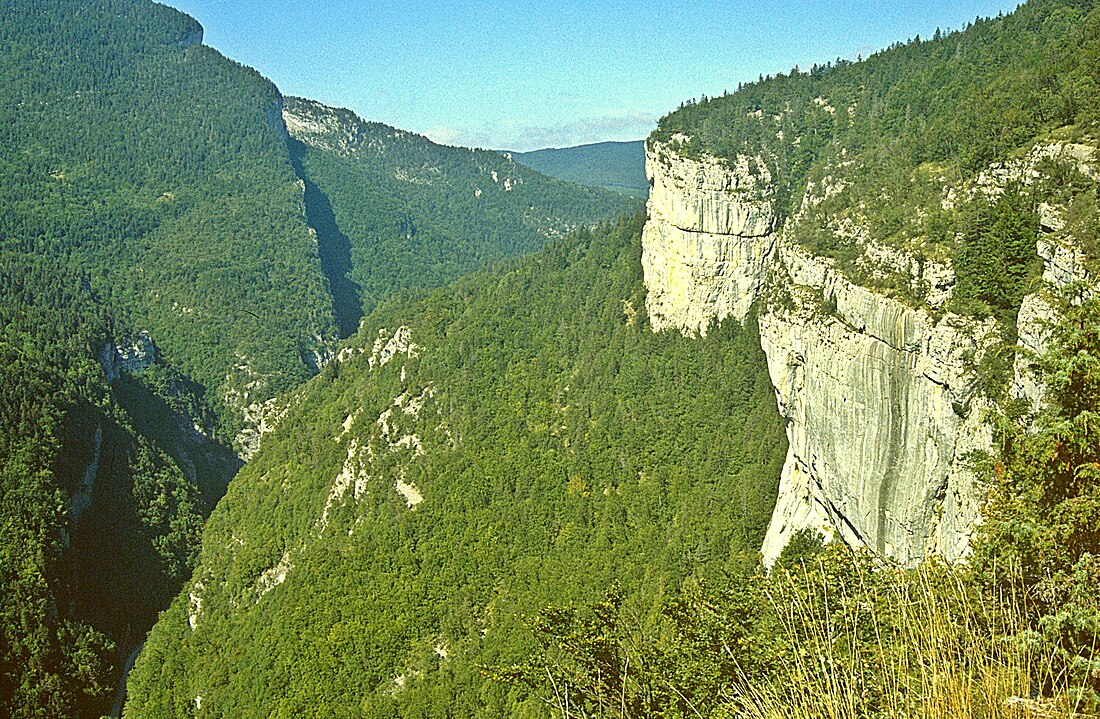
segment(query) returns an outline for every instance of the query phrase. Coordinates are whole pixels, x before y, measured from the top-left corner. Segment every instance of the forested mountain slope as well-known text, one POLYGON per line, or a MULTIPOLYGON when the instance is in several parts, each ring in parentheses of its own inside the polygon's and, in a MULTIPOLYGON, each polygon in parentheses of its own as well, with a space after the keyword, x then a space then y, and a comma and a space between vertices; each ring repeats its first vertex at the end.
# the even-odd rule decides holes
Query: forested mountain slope
POLYGON ((586 188, 542 175, 490 151, 436 145, 425 137, 361 119, 352 112, 299 98, 286 98, 283 114, 294 143, 295 160, 306 181, 306 199, 333 285, 337 316, 345 336, 355 332, 361 312, 369 312, 384 298, 402 289, 434 287, 499 259, 536 250, 550 239, 641 208, 639 201, 596 188, 586 188))
POLYGON ((0 28, 0 72, 6 80, 0 88, 0 158, 3 249, 59 259, 86 274, 91 289, 130 314, 136 328, 148 330, 165 358, 212 391, 214 401, 259 379, 264 394, 288 388, 309 377, 311 356, 324 350, 335 330, 315 245, 304 222, 301 189, 288 156, 276 88, 262 77, 200 44, 202 30, 193 19, 163 6, 105 0, 93 3, 5 3, 0 28))
POLYGON ((114 672, 191 570, 203 522, 240 462, 230 448, 236 416, 229 404, 249 393, 262 399, 309 377, 309 359, 336 335, 324 278, 302 212, 301 191, 288 154, 278 111, 278 93, 269 82, 201 45, 202 30, 192 19, 160 5, 102 0, 97 2, 3 3, 0 19, 0 309, 3 319, 2 414, 3 527, 0 712, 15 716, 101 715, 109 708, 114 672))
POLYGON ((525 152, 506 152, 515 161, 528 166, 542 173, 577 183, 602 187, 643 199, 648 195, 649 185, 645 173, 644 140, 624 142, 603 142, 564 148, 549 148, 525 152))
MULTIPOLYGON (((318 223, 296 151, 282 119, 282 97, 269 81, 202 45, 202 28, 191 18, 156 3, 115 0, 36 2, 0 1, 0 356, 0 527, 0 714, 7 716, 99 716, 108 710, 119 669, 193 568, 202 524, 257 438, 264 401, 303 383, 330 357, 338 339, 340 273, 310 225, 318 223)), ((538 244, 511 245, 471 258, 460 235, 448 235, 434 246, 433 264, 465 268, 538 244)), ((587 205, 549 229, 592 224, 623 207, 607 201, 587 205)), ((357 270, 372 277, 370 262, 389 271, 393 257, 378 253, 363 259, 357 270)), ((416 219, 418 198, 399 195, 392 201, 416 219)), ((386 204, 391 187, 374 185, 363 190, 386 204)), ((408 286, 438 282, 443 273, 415 275, 408 286)), ((505 225, 513 208, 498 208, 498 220, 505 225)))
POLYGON ((1088 715, 1100 708, 1100 596, 1096 592, 1100 498, 1096 436, 1098 333, 1096 282, 1100 228, 1100 9, 1095 2, 1036 0, 1005 16, 977 21, 963 30, 898 44, 860 63, 834 62, 751 84, 728 96, 689 104, 664 119, 646 147, 652 188, 642 249, 651 324, 705 334, 716 320, 755 315, 790 447, 763 553, 772 573, 702 593, 690 586, 669 604, 668 635, 639 643, 636 622, 609 597, 571 615, 549 608, 534 629, 546 647, 535 660, 510 673, 565 716, 745 716, 995 717, 1088 715))
POLYGON ((755 83, 726 98, 690 104, 666 118, 648 144, 653 190, 645 233, 624 224, 556 244, 540 255, 462 280, 419 300, 383 304, 340 358, 297 395, 295 406, 206 526, 200 569, 158 624, 135 670, 128 715, 543 716, 543 701, 564 716, 1007 716, 1097 706, 1098 670, 1096 419, 1097 307, 1085 294, 1059 296, 1093 274, 1097 232, 1096 99, 1100 14, 1092 2, 1041 0, 961 31, 896 46, 861 63, 840 62, 755 83), (786 429, 790 441, 767 555, 777 573, 752 575, 786 429), (974 569, 903 569, 931 553, 964 558, 978 537, 974 569), (818 531, 849 541, 822 551, 818 531))
POLYGON ((816 251, 840 258, 850 270, 853 240, 826 236, 820 226, 827 217, 848 214, 877 240, 935 259, 955 252, 966 206, 939 202, 950 187, 964 183, 994 164, 1017 158, 1037 140, 1068 140, 1095 138, 1100 129, 1097 63, 1100 58, 1094 3, 1033 0, 1009 15, 977 20, 965 29, 898 43, 857 63, 839 59, 745 85, 731 95, 689 103, 662 119, 649 142, 669 145, 688 158, 713 157, 734 165, 740 156, 752 159, 753 175, 771 177, 781 217, 792 217, 800 210, 810 214, 797 237, 816 251))
POLYGON ((511 687, 483 684, 478 664, 519 661, 533 650, 521 618, 548 601, 595 597, 617 576, 639 616, 656 620, 661 597, 687 578, 719 580, 725 572, 754 565, 785 447, 753 326, 730 323, 703 340, 653 334, 643 318, 638 219, 555 242, 541 253, 461 280, 415 302, 389 303, 366 319, 359 335, 299 396, 300 400, 234 482, 205 530, 203 558, 193 580, 159 621, 131 677, 127 717, 189 716, 196 710, 234 716, 513 716, 535 709, 511 687))

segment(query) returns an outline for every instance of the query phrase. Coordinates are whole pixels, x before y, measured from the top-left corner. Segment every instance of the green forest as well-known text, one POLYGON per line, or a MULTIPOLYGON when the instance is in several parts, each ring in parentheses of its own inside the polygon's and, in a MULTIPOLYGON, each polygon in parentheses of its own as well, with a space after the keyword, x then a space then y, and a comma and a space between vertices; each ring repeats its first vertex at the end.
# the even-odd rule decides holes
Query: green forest
POLYGON ((269 381, 260 394, 292 386, 311 375, 301 356, 310 335, 334 336, 325 285, 302 215, 300 191, 281 136, 267 116, 279 97, 271 83, 197 43, 202 31, 192 19, 154 3, 3 2, 0 18, 0 313, 3 330, 0 520, 4 529, 0 562, 0 713, 12 716, 99 716, 109 709, 121 663, 194 568, 203 522, 240 462, 229 447, 236 424, 224 401, 226 388, 241 386, 235 370, 244 355, 269 381), (111 385, 98 360, 142 331, 153 336, 158 363, 141 377, 124 375, 111 385))
MULTIPOLYGON (((340 267, 334 267, 332 248, 314 235, 322 220, 281 116, 282 98, 272 82, 201 44, 202 29, 194 20, 161 4, 115 0, 39 2, 5 1, 0 6, 0 352, 5 360, 0 371, 0 527, 0 714, 21 717, 100 716, 110 709, 122 665, 195 567, 203 523, 241 463, 237 438, 247 407, 293 389, 315 374, 344 334, 354 333, 363 309, 339 316, 340 267), (142 371, 109 376, 116 350, 146 336, 154 351, 142 371)), ((531 184, 573 199, 540 235, 470 253, 463 248, 474 235, 435 229, 432 262, 372 289, 370 307, 398 288, 430 286, 496 259, 536 248, 552 234, 617 215, 627 205, 531 173, 531 184)), ((339 200, 354 209, 394 188, 352 185, 334 170, 325 177, 344 189, 339 200)), ((373 277, 404 251, 393 238, 389 253, 357 254, 356 276, 373 277)), ((518 226, 518 206, 491 206, 481 228, 518 226)), ((422 198, 394 196, 393 201, 420 224, 446 209, 418 207, 422 198)), ((486 242, 499 242, 505 233, 493 229, 486 242)), ((420 159, 432 162, 435 148, 426 148, 420 159)))
POLYGON ((960 173, 973 173, 1008 157, 1034 140, 1060 128, 1071 128, 1069 136, 1087 136, 1100 130, 1100 97, 1096 67, 1100 54, 1094 4, 1088 1, 1032 0, 1009 15, 977 19, 962 29, 897 43, 858 62, 837 59, 746 84, 721 97, 691 101, 662 119, 651 140, 669 141, 677 132, 688 136, 682 151, 733 159, 739 154, 760 155, 764 164, 782 179, 787 203, 797 203, 811 169, 840 152, 855 162, 849 174, 863 178, 862 190, 893 175, 896 182, 907 183, 904 170, 942 163, 960 173))
POLYGON ((644 199, 648 196, 649 183, 645 173, 645 155, 644 140, 629 142, 605 142, 566 148, 550 148, 525 152, 512 152, 506 153, 513 159, 542 173, 577 183, 601 187, 644 199))
POLYGON ((388 304, 368 317, 351 345, 368 351, 329 365, 309 386, 299 405, 237 478, 207 526, 201 570, 157 625, 130 679, 129 717, 183 716, 200 700, 234 716, 509 716, 539 711, 521 691, 483 681, 481 665, 520 660, 533 650, 523 617, 549 601, 594 599, 613 579, 623 583, 635 612, 656 620, 662 600, 684 581, 715 582, 755 566, 787 445, 753 324, 727 323, 701 340, 651 332, 641 313, 640 217, 557 241, 541 253, 464 279, 415 301, 388 304), (405 325, 419 350, 378 367, 372 347, 405 325), (346 461, 366 446, 362 485, 332 500, 346 461), (424 500, 411 508, 395 486, 397 479, 415 487, 424 500), (273 567, 292 565, 283 582, 263 592, 273 567), (413 396, 424 402, 417 414, 403 412, 413 396), (403 446, 397 433, 418 438, 403 446))
MULTIPOLYGON (((236 716, 276 715, 649 717, 1022 716, 1096 711, 1099 613, 1095 594, 1096 510, 1090 399, 1097 346, 1094 302, 1065 299, 1049 353, 1037 362, 1053 400, 1038 416, 1009 401, 992 418, 996 442, 972 467, 993 492, 969 566, 905 569, 804 532, 767 574, 758 565, 759 542, 773 497, 785 445, 751 318, 744 327, 728 322, 695 339, 648 332, 638 265, 638 226, 621 223, 553 245, 537 256, 465 278, 425 296, 384 304, 366 318, 347 360, 327 367, 222 502, 207 528, 199 571, 158 624, 135 670, 127 716, 182 716, 202 707, 236 716), (400 327, 410 330, 393 364, 379 364, 400 327)), ((858 63, 839 62, 754 83, 729 96, 689 103, 663 120, 652 139, 689 155, 734 159, 742 153, 778 181, 778 204, 795 238, 856 274, 850 253, 823 224, 827 216, 856 212, 875 240, 950 261, 959 278, 949 311, 991 316, 1008 327, 1023 294, 1035 288, 1039 204, 1058 201, 1073 220, 1051 238, 1093 247, 1097 191, 1058 161, 1042 167, 1044 181, 943 205, 946 188, 972 182, 992 163, 1013 161, 1039 140, 1094 141, 1098 11, 1091 4, 1046 0, 960 30, 899 44, 858 63), (842 191, 800 215, 807 186, 842 178, 842 191)), ((1010 349, 988 394, 1003 400, 1010 349)))
POLYGON ((54 259, 82 273, 112 311, 125 312, 136 329, 148 329, 166 360, 211 391, 210 402, 221 403, 225 388, 244 389, 240 363, 262 377, 266 393, 288 389, 311 375, 302 357, 312 336, 331 339, 335 333, 325 281, 303 218, 301 193, 277 120, 278 91, 269 81, 192 40, 201 30, 193 20, 167 7, 106 0, 91 4, 6 2, 0 28, 0 73, 3 77, 0 128, 1 223, 4 249, 54 259))
POLYGON ((323 261, 332 265, 334 303, 344 337, 357 331, 359 318, 397 291, 438 286, 497 260, 539 249, 547 240, 641 208, 641 202, 599 188, 586 188, 544 176, 491 151, 437 145, 426 138, 377 123, 366 122, 348 110, 337 109, 299 98, 286 98, 286 112, 309 123, 328 122, 325 132, 297 133, 291 123, 293 156, 306 184, 306 198, 311 224, 318 232, 323 261))
POLYGON ((950 309, 967 314, 1005 317, 1014 312, 1029 275, 1016 247, 1028 233, 1012 231, 1039 222, 1034 215, 1039 202, 1072 203, 1080 229, 1073 241, 1087 244, 1100 224, 1094 192, 1082 192, 1082 179, 1050 157, 1046 160, 1044 188, 1017 187, 1024 196, 1012 202, 950 195, 950 190, 978 180, 983 171, 1003 169, 1022 158, 1036 141, 1087 142, 1100 132, 1100 14, 1092 1, 1032 0, 1009 15, 977 19, 965 28, 899 42, 856 63, 840 58, 746 84, 725 96, 691 101, 662 119, 648 142, 669 143, 681 153, 733 161, 740 155, 751 158, 755 173, 769 173, 780 215, 791 218, 791 236, 818 254, 835 258, 853 279, 919 305, 925 299, 888 278, 874 278, 858 263, 862 241, 835 231, 837 224, 850 223, 867 230, 869 240, 912 252, 918 262, 947 260, 958 270, 959 286, 950 309), (803 204, 806 187, 833 187, 819 203, 803 204), (996 276, 1006 266, 1014 268, 1010 278, 996 276))
POLYGON ((698 338, 651 331, 642 276, 640 200, 546 177, 499 153, 451 147, 308 100, 283 97, 270 81, 202 44, 202 28, 190 17, 147 0, 0 0, 0 716, 98 718, 118 706, 122 667, 136 652, 124 717, 761 717, 1073 717, 1100 713, 1100 424, 1100 302, 1085 284, 1042 294, 1057 310, 1044 355, 1017 354, 1016 316, 1022 297, 1043 288, 1035 238, 1075 250, 1092 273, 1100 256, 1100 196, 1093 168, 1062 156, 1033 158, 1037 142, 1095 148, 1100 131, 1100 7, 1092 0, 1031 0, 1015 12, 900 43, 855 62, 839 59, 746 84, 721 97, 692 100, 662 119, 647 147, 736 164, 741 156, 774 190, 785 240, 831 260, 849 279, 929 312, 989 317, 1004 341, 981 365, 991 446, 968 457, 989 498, 966 565, 905 568, 804 531, 766 571, 758 551, 772 512, 788 443, 756 327, 761 305, 742 324, 728 319, 698 338), (952 297, 934 306, 923 289, 866 263, 869 241, 953 271, 952 297), (269 399, 286 413, 247 464, 240 436, 269 399), (1007 394, 1016 360, 1032 365, 1047 390, 1041 409, 1007 394), (122 371, 132 344, 151 351, 122 371), (994 186, 1022 165, 1036 170, 994 186))
POLYGON ((552 602, 525 624, 536 650, 519 661, 487 667, 486 676, 500 685, 522 689, 556 717, 743 717, 747 718, 902 717, 957 718, 1092 717, 1100 708, 1100 537, 1095 524, 1100 508, 1096 367, 1100 365, 1100 301, 1073 288, 1062 297, 1065 322, 1055 329, 1050 350, 1037 360, 1051 403, 1032 419, 1010 406, 997 415, 994 447, 977 459, 975 469, 991 487, 991 499, 974 541, 975 554, 967 564, 951 567, 933 558, 913 570, 889 565, 865 550, 854 550, 838 542, 823 547, 820 536, 808 530, 793 539, 771 570, 736 574, 717 584, 688 581, 663 601, 658 630, 632 607, 622 586, 612 581, 601 598, 585 602, 552 602))

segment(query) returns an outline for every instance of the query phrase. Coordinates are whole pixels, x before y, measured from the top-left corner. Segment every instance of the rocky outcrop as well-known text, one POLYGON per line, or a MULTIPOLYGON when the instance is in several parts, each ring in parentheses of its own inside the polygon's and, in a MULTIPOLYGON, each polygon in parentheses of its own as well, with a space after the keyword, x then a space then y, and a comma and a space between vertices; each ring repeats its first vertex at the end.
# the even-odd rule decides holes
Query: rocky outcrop
POLYGON ((155 363, 157 356, 156 348, 148 332, 143 330, 132 338, 115 343, 109 341, 101 350, 98 358, 109 384, 118 380, 123 372, 131 373, 139 371, 155 363))
MULTIPOLYGON (((1078 283, 1090 283, 1093 279, 1086 268, 1085 259, 1079 250, 1045 236, 1037 242, 1037 252, 1044 262, 1043 286, 1039 291, 1028 294, 1023 298, 1017 318, 1018 344, 1021 350, 1015 360, 1012 388, 1013 396, 1027 401, 1033 411, 1038 409, 1045 393, 1033 368, 1034 360, 1047 349, 1053 325, 1059 317, 1058 304, 1051 292, 1078 283)), ((1049 233, 1065 228, 1060 213, 1047 206, 1041 209, 1042 228, 1049 233)))
POLYGON ((673 327, 689 333, 704 333, 712 319, 730 316, 743 318, 762 290, 769 264, 774 254, 776 215, 771 180, 763 163, 743 156, 732 168, 712 159, 697 160, 683 157, 661 142, 647 147, 646 170, 652 185, 647 206, 649 218, 643 232, 643 274, 648 291, 647 308, 653 329, 673 327))
POLYGON ((996 340, 994 322, 980 323, 949 314, 937 322, 928 313, 846 281, 825 261, 785 245, 779 254, 788 259, 786 271, 779 281, 790 283, 792 295, 787 303, 770 305, 759 317, 760 333, 781 415, 786 419, 789 444, 776 507, 761 551, 766 562, 774 561, 794 532, 809 527, 910 564, 933 552, 953 561, 967 553, 970 531, 978 519, 982 495, 966 466, 966 454, 985 444, 976 400, 978 360, 996 340))
MULTIPOLYGON (((786 419, 789 447, 774 513, 762 549, 766 563, 772 563, 795 532, 810 527, 910 565, 935 552, 950 561, 965 557, 986 491, 967 468, 973 451, 989 447, 990 431, 983 421, 984 400, 978 394, 978 364, 998 339, 994 320, 980 321, 941 311, 954 283, 950 265, 921 266, 912 279, 921 286, 924 305, 892 298, 848 280, 832 260, 814 255, 799 244, 779 225, 764 163, 744 156, 731 163, 711 158, 688 158, 674 151, 675 137, 671 144, 651 143, 647 148, 647 172, 652 183, 642 258, 652 328, 674 328, 689 334, 704 333, 709 323, 731 316, 743 320, 758 300, 760 334, 781 415, 786 419)), ((1051 316, 1039 294, 1028 297, 1021 312, 1021 342, 1038 351, 1045 345, 1040 318, 1051 316)), ((1049 281, 1057 285, 1079 275, 1079 259, 1060 246, 1039 243, 1049 281)), ((884 250, 867 243, 866 262, 882 264, 884 250)), ((1027 385, 1026 372, 1019 370, 1016 384, 1027 385)), ((1033 395, 1034 385, 1019 390, 1033 395)))
POLYGON ((384 154, 389 145, 399 142, 427 143, 426 138, 378 123, 365 121, 350 110, 326 106, 318 102, 298 97, 284 97, 279 110, 290 137, 306 145, 347 157, 368 153, 384 154))
POLYGON ((179 43, 181 47, 186 48, 203 44, 204 28, 195 21, 191 26, 186 29, 179 37, 179 43))
POLYGON ((236 405, 244 420, 244 426, 238 433, 234 441, 234 445, 242 461, 248 462, 258 452, 263 437, 271 433, 285 416, 290 409, 290 405, 280 397, 275 397, 262 402, 255 402, 245 405, 236 405))

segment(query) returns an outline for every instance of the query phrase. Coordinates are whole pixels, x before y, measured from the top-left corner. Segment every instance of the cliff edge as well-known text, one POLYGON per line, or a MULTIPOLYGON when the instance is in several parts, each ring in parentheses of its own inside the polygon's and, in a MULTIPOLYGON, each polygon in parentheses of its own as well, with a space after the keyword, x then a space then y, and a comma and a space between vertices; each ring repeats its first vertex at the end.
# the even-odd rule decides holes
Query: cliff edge
MULTIPOLYGON (((732 316, 742 321, 755 307, 779 411, 786 421, 789 446, 777 502, 762 549, 765 564, 772 564, 794 533, 809 528, 910 565, 934 553, 952 562, 968 554, 971 533, 979 520, 986 489, 969 469, 972 452, 990 447, 991 431, 986 416, 993 403, 981 392, 983 362, 996 351, 1005 334, 996 319, 948 312, 957 278, 948 258, 935 261, 875 241, 858 222, 825 220, 824 225, 856 248, 855 266, 889 269, 894 282, 914 291, 889 294, 872 281, 864 284, 851 280, 840 262, 800 242, 799 224, 810 221, 811 210, 845 184, 838 176, 809 183, 798 212, 783 222, 776 211, 776 191, 764 157, 740 155, 731 160, 679 152, 688 137, 647 143, 647 173, 652 184, 641 255, 653 330, 673 328, 687 334, 705 333, 710 323, 732 316)), ((1049 234, 1059 229, 1058 209, 1044 208, 1041 231, 1033 240, 1045 266, 1042 287, 1024 297, 1017 322, 1019 345, 1034 353, 1045 344, 1044 321, 1054 317, 1050 291, 1086 275, 1079 252, 1049 234)), ((1095 178, 1095 153, 1087 145, 1040 144, 1012 166, 999 165, 965 186, 943 188, 945 199, 980 193, 996 196, 1021 178, 1039 182, 1043 158, 1069 159, 1095 178)), ((1039 389, 1020 359, 1013 378, 1013 393, 1037 403, 1039 389)))

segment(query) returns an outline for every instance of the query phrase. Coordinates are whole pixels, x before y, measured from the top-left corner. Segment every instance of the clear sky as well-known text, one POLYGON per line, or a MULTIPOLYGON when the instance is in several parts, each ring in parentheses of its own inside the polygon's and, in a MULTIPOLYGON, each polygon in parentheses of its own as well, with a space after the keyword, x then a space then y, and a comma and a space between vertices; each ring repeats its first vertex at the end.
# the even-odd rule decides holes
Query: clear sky
POLYGON ((418 132, 442 143, 520 150, 645 137, 659 118, 689 98, 718 95, 744 81, 842 57, 852 59, 913 36, 931 37, 936 27, 958 29, 976 17, 1012 11, 1015 0, 829 0, 825 1, 613 0, 497 0, 165 0, 200 20, 205 29, 205 43, 272 79, 284 94, 299 95, 354 110, 365 118, 418 132))

